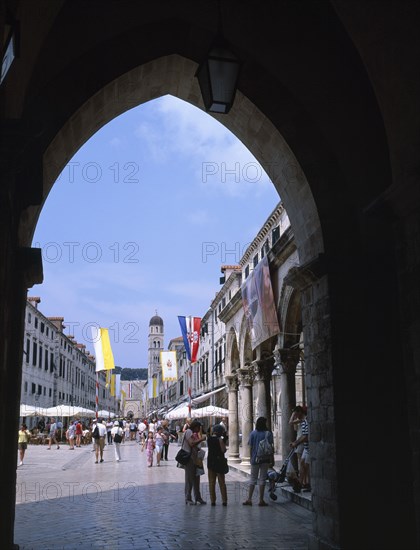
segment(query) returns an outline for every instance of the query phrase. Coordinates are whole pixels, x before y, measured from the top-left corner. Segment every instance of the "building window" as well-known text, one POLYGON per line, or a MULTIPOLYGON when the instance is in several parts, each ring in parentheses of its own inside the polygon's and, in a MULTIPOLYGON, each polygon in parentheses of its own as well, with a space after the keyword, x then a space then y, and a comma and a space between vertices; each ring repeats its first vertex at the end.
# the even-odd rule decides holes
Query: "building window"
POLYGON ((35 342, 33 342, 33 350, 32 361, 32 365, 35 366, 37 365, 37 343, 35 342))
POLYGON ((273 245, 280 237, 280 227, 278 226, 272 230, 272 241, 273 245))
POLYGON ((30 325, 31 321, 31 314, 32 313, 28 312, 28 322, 30 325))
POLYGON ((258 255, 259 254, 256 254, 253 259, 253 263, 254 269, 257 265, 259 260, 258 255))
POLYGON ((44 333, 45 328, 45 324, 42 322, 41 321, 40 328, 41 333, 44 333))
POLYGON ((49 388, 49 397, 52 397, 52 388, 49 388))
POLYGON ((41 345, 39 347, 39 368, 42 368, 42 361, 43 349, 41 345))
POLYGON ((25 351, 26 359, 26 363, 29 364, 30 360, 30 340, 28 337, 26 340, 26 353, 25 351))
POLYGON ((38 318, 36 317, 35 316, 34 321, 35 328, 38 328, 38 318))
POLYGON ((45 352, 44 361, 44 370, 47 371, 48 371, 48 351, 46 348, 45 352))
POLYGON ((52 373, 54 369, 54 357, 53 352, 50 352, 50 372, 52 373))
POLYGON ((25 381, 24 386, 24 392, 27 393, 28 391, 28 383, 29 382, 25 381))
POLYGON ((245 268, 245 279, 247 279, 249 275, 249 266, 248 264, 245 268))
POLYGON ((49 334, 49 328, 47 325, 46 330, 46 335, 48 338, 49 334))
POLYGON ((36 393, 36 385, 37 384, 33 383, 31 385, 31 393, 34 394, 36 393))
POLYGON ((43 390, 43 395, 46 396, 46 387, 44 387, 43 390))

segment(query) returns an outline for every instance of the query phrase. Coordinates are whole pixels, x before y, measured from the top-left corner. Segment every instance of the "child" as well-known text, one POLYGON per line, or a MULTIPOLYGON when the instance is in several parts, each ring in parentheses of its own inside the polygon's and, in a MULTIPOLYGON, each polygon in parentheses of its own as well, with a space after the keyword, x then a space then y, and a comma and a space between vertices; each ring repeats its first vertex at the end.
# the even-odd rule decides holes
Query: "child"
POLYGON ((146 454, 148 467, 152 467, 153 463, 153 455, 155 447, 155 443, 152 432, 148 432, 148 438, 146 444, 146 454))
POLYGON ((276 484, 278 482, 279 478, 279 474, 274 468, 274 464, 270 465, 268 470, 267 473, 267 478, 269 482, 269 493, 270 495, 275 492, 276 484))

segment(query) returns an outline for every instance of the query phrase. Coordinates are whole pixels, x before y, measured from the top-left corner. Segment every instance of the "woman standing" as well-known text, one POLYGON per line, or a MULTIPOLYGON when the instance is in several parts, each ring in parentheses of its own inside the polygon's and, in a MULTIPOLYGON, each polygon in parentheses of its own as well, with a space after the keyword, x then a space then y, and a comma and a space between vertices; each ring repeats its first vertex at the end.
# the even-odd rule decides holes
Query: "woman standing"
POLYGON ((19 466, 22 466, 26 449, 31 436, 31 434, 27 428, 27 426, 24 422, 21 426, 20 430, 18 432, 18 444, 20 461, 19 466))
POLYGON ((160 463, 162 455, 164 445, 163 428, 159 426, 156 433, 155 438, 154 438, 157 456, 156 457, 157 462, 157 466, 160 466, 160 463))
POLYGON ((248 499, 242 504, 252 506, 252 496, 257 482, 259 486, 259 506, 269 506, 264 500, 264 492, 269 465, 274 462, 274 455, 264 463, 257 462, 257 455, 259 443, 267 437, 269 443, 273 444, 273 433, 267 429, 267 422, 265 417, 259 417, 256 422, 255 430, 253 430, 250 434, 248 443, 251 449, 251 473, 249 486, 248 499))
POLYGON ((162 460, 164 460, 168 461, 168 456, 169 444, 171 439, 177 439, 172 435, 169 430, 168 424, 169 424, 168 420, 164 420, 162 423, 162 434, 164 441, 162 456, 162 460))
POLYGON ((146 455, 148 467, 152 467, 153 463, 153 455, 155 447, 155 443, 153 435, 153 432, 149 431, 148 436, 148 438, 146 442, 146 455))
POLYGON ((206 504, 206 501, 203 500, 200 493, 200 476, 195 473, 197 468, 196 464, 199 446, 201 442, 205 441, 205 436, 201 436, 199 432, 200 432, 202 425, 199 421, 193 420, 189 428, 185 431, 182 445, 182 449, 192 454, 188 462, 184 467, 185 473, 185 500, 187 505, 202 504, 206 504), (195 504, 192 499, 192 490, 194 491, 195 504))
POLYGON ((218 480, 223 506, 227 506, 227 492, 225 480, 225 463, 226 463, 224 455, 226 451, 226 445, 224 440, 225 428, 219 424, 215 426, 214 425, 212 435, 207 440, 208 451, 207 462, 210 498, 212 507, 216 505, 216 479, 218 480))
POLYGON ((118 421, 114 421, 113 426, 111 429, 111 438, 113 439, 115 455, 115 458, 117 462, 121 461, 121 453, 120 446, 122 441, 123 435, 123 431, 121 427, 120 428, 119 423, 118 421))

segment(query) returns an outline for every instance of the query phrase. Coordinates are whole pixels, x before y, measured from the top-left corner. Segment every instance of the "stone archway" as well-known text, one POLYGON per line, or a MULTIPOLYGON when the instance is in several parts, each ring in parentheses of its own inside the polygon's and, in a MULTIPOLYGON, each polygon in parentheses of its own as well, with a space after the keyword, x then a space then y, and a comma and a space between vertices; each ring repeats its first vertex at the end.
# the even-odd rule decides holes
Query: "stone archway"
MULTIPOLYGON (((408 548, 419 535, 419 498, 413 487, 418 487, 418 466, 410 452, 418 447, 418 383, 416 327, 419 321, 418 294, 418 212, 419 208, 417 178, 418 109, 406 90, 418 85, 412 69, 416 47, 418 20, 411 8, 401 9, 397 1, 366 8, 340 0, 313 3, 269 2, 264 10, 245 2, 226 3, 227 37, 247 61, 237 100, 243 107, 240 119, 230 115, 223 122, 238 135, 248 136, 247 146, 269 171, 279 189, 291 219, 303 267, 295 272, 293 286, 300 289, 310 385, 311 427, 316 443, 310 451, 322 483, 315 485, 314 546, 358 545, 353 521, 356 512, 370 542, 391 548, 404 532, 408 548), (388 465, 379 463, 363 503, 354 480, 366 462, 377 458, 377 444, 361 429, 366 413, 359 405, 370 401, 372 397, 396 405, 384 412, 378 438, 383 439, 391 433, 407 442, 401 458, 409 466, 392 485, 383 487, 388 465), (303 168, 310 185, 303 184, 293 163, 277 179, 271 167, 283 145, 273 146, 273 127, 284 136, 303 168), (363 316, 370 338, 355 347, 350 335, 363 316), (364 385, 347 375, 356 367, 364 373, 364 385), (258 115, 255 106, 265 115, 268 125, 258 115), (317 207, 307 209, 313 195, 317 207), (391 530, 394 524, 402 526, 397 534, 391 530), (377 341, 386 341, 388 345, 378 349, 377 341)), ((36 3, 9 2, 18 17, 24 4, 22 61, 16 62, 2 88, 12 136, 7 143, 17 167, 9 171, 0 208, 2 229, 1 252, 6 261, 0 272, 4 296, 1 301, 2 357, 1 383, 5 430, 8 411, 17 409, 21 352, 22 311, 27 289, 37 280, 36 251, 27 250, 40 208, 29 206, 45 199, 49 185, 38 191, 43 167, 54 170, 56 159, 46 157, 50 145, 71 119, 96 97, 98 111, 106 112, 108 98, 101 91, 138 65, 153 70, 149 64, 181 53, 188 64, 199 62, 215 33, 209 11, 192 2, 167 4, 163 11, 158 2, 139 7, 133 2, 129 15, 111 2, 102 2, 103 16, 99 22, 94 2, 86 5, 83 19, 71 1, 62 0, 38 12, 36 3), (74 33, 78 23, 86 33, 74 33), (40 120, 45 131, 37 131, 40 120)), ((3 509, 8 541, 12 540, 15 458, 7 448, 1 454, 5 468, 7 501, 3 509)), ((78 118, 72 148, 81 138, 86 123, 94 129, 91 119, 78 118)), ((185 80, 173 94, 186 98, 185 80)), ((151 79, 143 72, 140 88, 151 79)), ((176 81, 178 76, 168 73, 163 78, 176 81)), ((63 154, 57 166, 66 162, 63 154)))
MULTIPOLYGON (((199 65, 178 55, 169 55, 140 66, 121 76, 105 86, 86 102, 74 113, 57 134, 46 150, 43 157, 43 203, 59 174, 78 149, 98 130, 112 119, 135 106, 164 95, 171 94, 190 103, 198 108, 202 108, 202 101, 198 84, 194 76, 199 65)), ((281 197, 292 224, 302 263, 308 262, 324 250, 319 217, 308 182, 295 156, 280 133, 263 113, 244 96, 239 91, 235 103, 228 117, 218 116, 214 117, 234 133, 248 148, 261 164, 272 180, 281 197), (243 120, 252 119, 253 125, 244 126, 243 120), (300 223, 305 218, 305 224, 300 223)), ((30 246, 37 219, 42 207, 29 207, 21 221, 19 232, 21 246, 30 246)))

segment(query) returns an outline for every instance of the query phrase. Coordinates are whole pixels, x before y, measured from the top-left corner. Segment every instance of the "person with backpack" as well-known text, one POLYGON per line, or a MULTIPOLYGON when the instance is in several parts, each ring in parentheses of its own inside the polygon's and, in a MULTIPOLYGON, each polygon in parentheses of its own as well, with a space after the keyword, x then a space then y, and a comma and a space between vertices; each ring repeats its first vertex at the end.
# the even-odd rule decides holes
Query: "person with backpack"
POLYGON ((113 426, 111 430, 111 436, 114 442, 115 458, 117 462, 121 461, 121 453, 120 446, 123 439, 123 430, 120 426, 118 420, 114 421, 113 426))
POLYGON ((251 506, 253 493, 256 485, 259 484, 259 506, 269 506, 264 500, 264 493, 269 465, 274 463, 274 442, 272 432, 267 429, 267 421, 265 417, 258 417, 255 428, 250 434, 248 444, 250 446, 251 458, 251 473, 247 500, 243 501, 243 505, 251 506))

